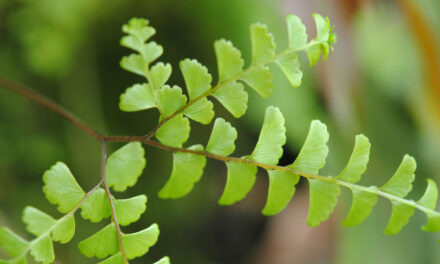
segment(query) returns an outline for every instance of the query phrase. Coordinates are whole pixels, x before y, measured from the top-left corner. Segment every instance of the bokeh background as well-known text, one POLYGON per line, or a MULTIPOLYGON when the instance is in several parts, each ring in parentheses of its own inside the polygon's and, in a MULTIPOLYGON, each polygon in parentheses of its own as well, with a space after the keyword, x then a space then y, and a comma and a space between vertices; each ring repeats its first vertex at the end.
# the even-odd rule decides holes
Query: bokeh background
MULTIPOLYGON (((209 68, 215 79, 216 69, 213 41, 220 38, 230 39, 241 50, 248 62, 250 57, 249 24, 257 21, 267 24, 274 36, 280 50, 286 47, 285 14, 292 13, 300 16, 307 27, 310 38, 316 34, 311 13, 317 12, 329 17, 340 40, 327 61, 310 69, 304 53, 300 56, 305 77, 300 88, 293 89, 282 74, 275 67, 275 91, 266 101, 250 90, 250 104, 246 115, 236 121, 219 104, 215 105, 216 112, 234 124, 239 132, 238 147, 233 156, 241 156, 251 151, 257 139, 267 105, 278 105, 286 117, 288 142, 282 164, 292 163, 304 140, 311 120, 320 119, 328 125, 330 134, 330 154, 323 174, 333 175, 342 169, 350 154, 356 134, 363 133, 369 137, 372 147, 369 167, 361 182, 366 185, 381 185, 391 176, 405 153, 413 155, 418 161, 417 179, 410 197, 416 200, 423 192, 427 178, 440 179, 440 0, 190 0, 131 1, 79 0, 0 0, 0 76, 26 85, 58 102, 81 118, 92 127, 106 134, 121 135, 142 135, 154 126, 157 116, 155 110, 136 113, 124 113, 118 110, 118 99, 124 88, 143 80, 119 68, 119 60, 128 50, 119 46, 122 25, 135 16, 148 18, 157 31, 154 40, 163 45, 165 53, 159 60, 171 63, 175 71, 169 83, 183 85, 183 80, 178 70, 178 62, 184 58, 196 58, 209 68)), ((265 217, 260 214, 266 198, 267 176, 260 170, 256 186, 244 201, 230 207, 223 207, 216 204, 225 183, 226 171, 222 162, 209 161, 204 176, 188 197, 173 201, 157 199, 157 192, 166 181, 170 172, 171 154, 147 147, 147 168, 136 186, 121 196, 126 197, 144 193, 149 197, 147 212, 140 221, 124 230, 135 231, 157 221, 161 230, 159 242, 139 263, 150 263, 167 254, 174 263, 322 264, 326 263, 347 264, 389 264, 440 263, 439 235, 421 232, 426 217, 418 211, 399 235, 389 237, 382 234, 392 210, 389 202, 381 199, 365 222, 353 228, 341 228, 340 223, 347 213, 351 202, 351 194, 345 189, 331 219, 317 228, 307 228, 308 193, 306 181, 301 181, 295 196, 285 211, 275 217, 265 217)), ((99 143, 56 115, 11 92, 0 89, 0 226, 7 225, 29 239, 20 220, 22 208, 30 204, 58 216, 55 208, 46 201, 41 191, 43 172, 60 159, 69 165, 85 190, 92 187, 99 178, 99 143)), ((78 218, 77 234, 69 246, 56 244, 57 263, 96 263, 97 259, 87 259, 79 254, 75 244, 99 229, 100 225, 91 224, 78 218)), ((190 143, 204 143, 208 139, 210 127, 194 123, 190 143)))

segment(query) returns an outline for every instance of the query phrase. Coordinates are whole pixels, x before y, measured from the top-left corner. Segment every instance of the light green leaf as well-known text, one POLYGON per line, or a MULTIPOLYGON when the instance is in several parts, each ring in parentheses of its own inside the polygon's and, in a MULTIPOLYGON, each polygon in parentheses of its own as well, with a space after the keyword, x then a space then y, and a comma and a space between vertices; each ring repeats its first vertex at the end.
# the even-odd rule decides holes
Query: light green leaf
POLYGON ((125 33, 138 37, 138 38, 140 42, 144 42, 146 41, 153 36, 156 32, 154 28, 149 26, 149 22, 147 19, 139 18, 131 18, 127 24, 123 25, 122 30, 125 33))
POLYGON ((60 219, 59 219, 57 224, 51 233, 53 241, 58 241, 63 244, 68 242, 73 238, 75 231, 75 220, 73 215, 71 215, 64 218, 60 219))
POLYGON ((144 110, 156 107, 156 102, 155 104, 153 93, 149 84, 145 83, 141 84, 136 84, 126 89, 126 91, 120 96, 119 107, 122 111, 130 112, 144 110))
POLYGON ((105 171, 108 185, 116 191, 125 191, 128 187, 133 186, 136 182, 138 177, 141 175, 146 163, 146 160, 144 156, 145 152, 140 142, 130 142, 125 145, 110 155, 107 160, 105 171))
POLYGON ((295 192, 295 186, 298 182, 300 178, 299 176, 288 171, 284 171, 268 170, 269 178, 269 186, 267 199, 266 204, 262 212, 265 215, 274 215, 278 213, 284 209, 287 205, 293 196, 295 192))
POLYGON ((286 19, 288 30, 289 44, 289 48, 292 49, 296 50, 300 49, 306 45, 307 43, 307 38, 306 29, 304 25, 299 17, 294 15, 288 15, 287 14, 286 19))
POLYGON ((77 245, 81 253, 88 257, 92 257, 95 256, 99 258, 104 258, 110 255, 114 254, 119 251, 119 244, 117 232, 115 227, 113 223, 111 223, 93 235, 86 239, 82 241, 77 245))
POLYGON ((264 66, 257 66, 259 67, 252 68, 248 71, 244 72, 239 79, 243 81, 252 88, 264 98, 266 98, 272 93, 273 87, 273 76, 268 67, 264 66))
POLYGON ((165 64, 161 62, 157 62, 154 66, 151 67, 150 72, 152 87, 155 89, 160 89, 168 80, 172 72, 172 68, 170 64, 168 63, 165 64))
POLYGON ((27 206, 24 210, 22 219, 26 226, 27 231, 36 236, 40 236, 41 235, 50 229, 56 222, 56 220, 47 214, 33 207, 29 206, 27 206))
POLYGON ((333 211, 336 205, 337 201, 340 191, 339 185, 331 182, 327 182, 320 180, 308 178, 310 186, 310 204, 308 217, 307 224, 310 226, 318 226, 322 222, 328 219, 330 215, 333 211))
POLYGON ((141 53, 143 58, 145 67, 148 67, 149 64, 154 61, 158 58, 163 54, 163 47, 155 42, 154 41, 144 44, 142 47, 141 53))
POLYGON ((309 59, 309 63, 310 67, 314 65, 318 62, 321 55, 321 49, 319 45, 313 45, 306 49, 306 52, 309 59))
MULTIPOLYGON (((366 192, 353 189, 353 200, 349 214, 347 216, 342 223, 343 226, 349 227, 357 225, 364 221, 370 214, 372 209, 377 202, 377 195, 374 193, 366 192)), ((371 189, 377 189, 377 187, 368 187, 371 189)))
POLYGON ((159 109, 161 109, 161 113, 163 114, 163 118, 164 118, 168 117, 181 108, 186 104, 187 99, 185 95, 183 95, 182 90, 181 88, 175 85, 172 87, 165 85, 157 92, 158 98, 159 109))
POLYGON ((69 169, 63 162, 58 162, 43 174, 43 178, 44 184, 43 191, 47 199, 50 203, 58 205, 58 210, 62 213, 66 213, 73 209, 82 199, 85 195, 85 193, 76 181, 69 169))
POLYGON ((231 42, 223 39, 219 40, 215 41, 214 46, 217 59, 218 70, 219 74, 219 83, 232 78, 238 74, 242 72, 242 67, 243 69, 244 62, 241 56, 241 51, 235 48, 231 42))
POLYGON ((230 123, 221 118, 216 118, 208 143, 206 147, 206 151, 212 153, 223 156, 228 156, 234 152, 235 148, 235 143, 234 143, 237 138, 237 130, 233 127, 232 127, 230 123))
POLYGON ((123 227, 139 220, 141 215, 145 212, 146 208, 147 196, 143 195, 139 195, 128 199, 121 199, 115 200, 115 209, 119 224, 123 227))
POLYGON ((252 53, 252 65, 269 62, 275 55, 275 50, 276 46, 275 44, 273 35, 269 32, 266 25, 258 23, 252 24, 250 29, 251 33, 252 53))
POLYGON ((98 263, 99 264, 125 264, 121 252, 119 252, 114 255, 98 263))
POLYGON ((414 158, 408 155, 405 155, 401 163, 395 173, 380 189, 385 192, 399 197, 404 197, 411 191, 412 187, 412 183, 415 178, 416 162, 414 158))
POLYGON ((414 213, 414 207, 396 201, 392 201, 392 213, 389 221, 384 233, 388 235, 392 235, 397 233, 401 231, 401 230, 408 222, 411 217, 414 213))
POLYGON ((313 120, 311 124, 307 137, 303 146, 297 158, 293 164, 289 165, 290 168, 306 173, 311 174, 318 174, 319 170, 324 167, 326 158, 328 154, 328 148, 327 144, 329 137, 326 125, 317 120, 313 120))
POLYGON ((104 218, 111 217, 111 210, 108 198, 106 194, 104 189, 99 188, 92 193, 92 194, 88 196, 81 206, 81 215, 83 219, 89 220, 94 223, 100 222, 104 218))
POLYGON ((244 89, 243 84, 235 81, 227 84, 221 87, 214 92, 212 96, 216 98, 235 118, 239 118, 245 114, 247 108, 248 98, 248 93, 244 89))
POLYGON ((329 19, 327 18, 322 17, 320 14, 314 13, 313 16, 314 20, 315 20, 317 35, 315 39, 317 41, 322 41, 327 42, 329 38, 330 26, 329 19))
POLYGON ((223 193, 219 200, 219 205, 230 205, 234 203, 243 199, 251 189, 254 184, 256 179, 257 167, 253 165, 245 163, 231 162, 226 162, 227 170, 227 179, 225 188, 223 193))
POLYGON ((171 263, 169 257, 163 257, 163 258, 158 261, 157 261, 154 263, 152 264, 169 264, 171 263))
MULTIPOLYGON (((423 196, 422 197, 417 203, 424 207, 425 207, 431 210, 435 210, 437 202, 438 196, 438 189, 436 183, 431 179, 427 179, 428 185, 423 196)), ((440 231, 440 214, 436 214, 430 213, 428 211, 427 215, 428 219, 426 225, 422 227, 423 230, 429 232, 435 232, 440 231)))
POLYGON ((300 68, 300 63, 297 57, 297 53, 287 53, 277 58, 276 62, 284 73, 293 87, 295 88, 299 86, 300 86, 303 74, 300 68))
POLYGON ((29 242, 28 242, 12 231, 6 227, 1 227, 0 230, 0 248, 4 249, 11 257, 17 257, 21 255, 27 248, 29 244, 29 242))
MULTIPOLYGON (((173 199, 182 197, 189 193, 193 188, 195 183, 199 181, 203 173, 204 168, 206 163, 206 158, 202 155, 198 155, 190 153, 178 152, 173 153, 173 167, 171 175, 165 186, 160 190, 159 195, 162 199, 169 198, 173 198, 173 199)), ((187 149, 192 150, 203 151, 203 146, 201 145, 193 145, 187 149)))
POLYGON ((129 260, 138 257, 140 257, 147 253, 150 247, 154 245, 157 242, 159 234, 159 229, 157 224, 154 224, 147 228, 143 230, 136 233, 128 234, 123 234, 122 238, 126 253, 126 255, 129 260))
POLYGON ((215 113, 214 114, 213 107, 213 103, 210 101, 205 97, 204 97, 194 103, 187 108, 184 112, 185 115, 193 120, 198 122, 202 124, 209 124, 213 118, 215 113))
POLYGON ((259 162, 268 164, 272 165, 276 165, 283 153, 283 149, 282 146, 286 143, 286 138, 285 134, 286 130, 284 124, 285 123, 284 118, 280 110, 276 107, 270 106, 265 110, 265 116, 263 124, 258 141, 250 157, 251 159, 259 162))
POLYGON ((190 132, 190 123, 188 119, 179 114, 169 120, 156 131, 155 136, 161 143, 169 146, 176 147, 182 147, 183 143, 184 143, 188 140, 190 132))
POLYGON ((367 137, 363 135, 357 135, 355 139, 355 144, 350 158, 346 166, 340 174, 335 177, 336 178, 346 182, 355 183, 360 180, 362 175, 365 171, 367 169, 367 165, 369 160, 370 148, 371 145, 367 137))
POLYGON ((186 87, 188 91, 190 100, 194 99, 210 90, 211 86, 212 76, 208 72, 207 68, 201 64, 196 60, 186 59, 180 62, 180 68, 184 78, 186 87))
POLYGON ((128 35, 127 36, 123 36, 120 41, 120 44, 121 46, 129 48, 138 52, 140 52, 142 49, 143 42, 138 38, 136 36, 128 35))
POLYGON ((148 65, 145 64, 144 59, 141 54, 130 54, 129 56, 125 56, 121 59, 120 64, 120 66, 124 69, 128 71, 145 77, 148 69, 148 65))
POLYGON ((55 257, 52 240, 49 236, 50 235, 46 235, 41 238, 35 243, 31 246, 30 253, 34 258, 37 262, 41 262, 45 264, 48 264, 53 262, 55 258, 55 257))

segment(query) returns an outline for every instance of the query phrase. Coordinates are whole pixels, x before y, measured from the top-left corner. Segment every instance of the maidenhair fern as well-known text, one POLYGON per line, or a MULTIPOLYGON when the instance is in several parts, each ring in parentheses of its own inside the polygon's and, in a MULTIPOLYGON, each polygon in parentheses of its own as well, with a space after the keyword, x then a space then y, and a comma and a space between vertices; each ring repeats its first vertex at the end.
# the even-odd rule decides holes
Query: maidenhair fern
MULTIPOLYGON (((288 44, 285 50, 277 52, 274 38, 265 25, 257 23, 250 26, 252 60, 246 68, 240 52, 229 40, 220 39, 214 43, 214 51, 217 58, 218 80, 213 85, 213 79, 207 68, 194 59, 183 59, 179 65, 186 89, 167 83, 173 70, 169 63, 155 62, 163 53, 163 47, 150 39, 156 32, 145 19, 133 18, 122 29, 126 35, 121 39, 121 45, 135 52, 121 59, 122 68, 145 78, 145 82, 131 85, 120 97, 119 107, 123 111, 131 112, 156 108, 160 116, 156 127, 144 136, 105 136, 88 127, 69 113, 43 97, 25 89, 9 83, 1 84, 57 112, 100 141, 102 146, 101 176, 97 185, 87 193, 79 185, 67 166, 61 162, 56 163, 43 176, 44 185, 43 191, 49 202, 58 206, 58 211, 64 215, 57 219, 33 207, 25 207, 22 220, 35 239, 25 240, 6 227, 0 228, 0 246, 11 256, 11 260, 0 260, 0 263, 26 264, 26 257, 29 252, 37 262, 52 263, 55 258, 53 242, 68 243, 75 234, 75 213, 79 211, 82 218, 95 223, 111 217, 109 224, 78 244, 79 251, 86 256, 105 259, 98 263, 113 264, 124 264, 147 253, 148 249, 156 243, 159 233, 158 225, 154 224, 136 233, 126 234, 120 228, 139 220, 146 209, 147 196, 141 195, 126 199, 117 199, 110 191, 121 192, 134 185, 146 165, 143 144, 173 152, 173 165, 170 177, 166 184, 158 193, 161 198, 178 198, 188 195, 202 176, 208 158, 224 161, 227 170, 226 185, 218 202, 222 205, 230 205, 244 199, 255 183, 258 168, 266 169, 269 180, 267 200, 261 213, 272 216, 283 210, 294 195, 296 185, 301 177, 307 178, 310 189, 310 206, 308 220, 309 226, 316 226, 329 218, 337 202, 341 186, 349 188, 353 194, 352 206, 342 225, 349 226, 357 225, 367 218, 380 195, 392 202, 392 214, 384 233, 395 234, 405 226, 416 209, 425 213, 429 219, 423 230, 433 232, 440 230, 440 214, 435 210, 438 193, 435 182, 428 179, 428 186, 421 200, 413 201, 405 198, 412 188, 416 163, 412 157, 406 154, 394 175, 381 187, 365 187, 357 184, 367 167, 370 150, 369 140, 363 135, 356 136, 353 152, 345 168, 331 176, 320 175, 319 170, 324 167, 328 152, 329 134, 325 125, 319 121, 312 121, 307 138, 296 160, 287 166, 277 166, 286 140, 285 120, 280 110, 272 106, 266 109, 263 123, 257 143, 248 156, 231 158, 238 135, 237 130, 221 116, 215 119, 208 142, 183 148, 190 135, 191 120, 209 126, 216 115, 213 109, 213 98, 226 108, 236 119, 245 114, 248 100, 247 86, 263 97, 268 97, 273 91, 273 76, 267 64, 277 64, 294 88, 301 84, 302 74, 297 52, 305 52, 312 67, 321 57, 326 59, 336 40, 328 19, 314 13, 317 36, 309 42, 304 25, 299 18, 293 15, 287 16, 288 44), (107 158, 106 149, 107 142, 129 142, 107 158)), ((155 264, 170 263, 166 256, 155 264)))

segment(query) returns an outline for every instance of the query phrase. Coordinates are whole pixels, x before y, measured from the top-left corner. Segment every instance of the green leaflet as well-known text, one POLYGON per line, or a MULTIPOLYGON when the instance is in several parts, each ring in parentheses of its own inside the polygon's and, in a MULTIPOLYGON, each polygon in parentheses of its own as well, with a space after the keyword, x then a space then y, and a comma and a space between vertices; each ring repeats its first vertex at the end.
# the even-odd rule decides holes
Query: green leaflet
POLYGON ((201 64, 196 60, 186 59, 180 62, 180 68, 184 78, 186 87, 188 91, 190 100, 192 100, 210 90, 211 86, 212 77, 208 72, 207 68, 201 64))
POLYGON ((17 257, 21 255, 27 248, 29 244, 29 242, 28 242, 22 238, 6 227, 1 227, 0 230, 0 248, 4 249, 11 257, 17 257))
POLYGON ((84 191, 82 189, 76 181, 69 169, 63 162, 58 162, 43 174, 43 178, 44 184, 43 191, 47 199, 50 203, 58 205, 58 210, 62 213, 66 213, 73 209, 81 200, 85 195, 84 191))
POLYGON ((315 13, 313 16, 316 25, 317 35, 312 42, 314 44, 319 43, 319 45, 313 45, 309 47, 306 51, 309 58, 309 63, 311 67, 318 62, 322 52, 323 56, 324 61, 329 54, 329 50, 336 41, 336 35, 330 31, 334 28, 330 28, 330 23, 328 18, 324 18, 320 15, 315 13))
POLYGON ((153 88, 157 90, 161 88, 168 80, 172 72, 172 68, 170 64, 168 63, 165 64, 161 62, 159 62, 150 68, 150 77, 152 85, 153 88))
POLYGON ((214 42, 214 46, 215 52, 217 58, 217 62, 219 75, 219 83, 232 78, 238 74, 242 72, 242 69, 244 65, 244 62, 241 56, 241 52, 233 46, 232 42, 222 39, 221 39, 214 42))
POLYGON ((306 29, 301 20, 298 16, 292 15, 287 15, 286 17, 287 27, 288 29, 289 47, 291 49, 297 50, 303 47, 307 44, 307 38, 306 29))
POLYGON ((22 219, 25 224, 26 224, 26 228, 28 232, 36 236, 40 236, 41 235, 50 229, 56 222, 56 220, 52 218, 52 217, 41 211, 33 207, 29 206, 27 206, 24 210, 22 219))
POLYGON ((127 89, 120 97, 119 106, 120 110, 124 111, 129 112, 144 110, 156 107, 156 104, 154 100, 153 92, 150 85, 146 83, 141 84, 135 84, 127 89))
POLYGON ((193 120, 198 122, 202 124, 209 124, 213 118, 214 116, 213 105, 214 104, 210 101, 205 97, 197 101, 188 107, 184 112, 185 115, 193 120))
POLYGON ((248 85, 252 88, 264 98, 266 98, 272 93, 273 87, 273 76, 268 67, 266 66, 257 66, 259 67, 250 68, 241 75, 240 80, 244 81, 248 85))
POLYGON ((398 233, 408 222, 411 217, 414 213, 414 207, 395 201, 392 201, 392 213, 389 221, 384 233, 388 235, 392 235, 398 233))
POLYGON ((297 53, 286 53, 288 54, 284 54, 276 59, 276 62, 284 73, 293 87, 295 88, 299 86, 300 86, 302 78, 302 72, 300 68, 300 63, 297 57, 297 53))
POLYGON ((225 188, 223 193, 219 200, 219 205, 229 205, 233 204, 238 201, 242 200, 252 188, 256 180, 257 166, 245 163, 231 162, 226 162, 227 170, 227 179, 225 188))
POLYGON ((346 182, 355 183, 360 180, 362 175, 366 170, 369 159, 370 149, 371 145, 367 137, 363 135, 357 135, 355 139, 355 144, 352 153, 348 162, 346 166, 340 174, 335 177, 336 178, 346 182))
POLYGON ((313 179, 309 178, 310 190, 310 205, 307 223, 310 226, 318 226, 322 222, 328 219, 333 210, 336 205, 338 196, 340 192, 340 188, 337 184, 330 182, 326 182, 321 180, 313 179))
POLYGON ((152 264, 170 264, 170 261, 168 257, 164 257, 158 261, 152 264))
POLYGON ((108 185, 116 191, 125 191, 129 187, 133 186, 136 182, 138 177, 141 175, 146 163, 146 160, 144 156, 144 150, 140 142, 130 142, 125 145, 110 155, 107 160, 105 171, 108 185))
POLYGON ((120 64, 121 68, 133 73, 146 77, 146 73, 148 70, 148 66, 145 62, 143 57, 139 54, 130 54, 129 56, 125 56, 121 59, 120 64))
POLYGON ((309 63, 310 67, 314 65, 318 62, 321 55, 321 49, 320 47, 315 45, 316 46, 312 46, 307 49, 306 52, 309 59, 309 63))
POLYGON ((185 105, 187 100, 186 96, 182 94, 182 89, 176 85, 172 87, 165 85, 157 92, 159 109, 160 109, 164 119, 168 117, 181 108, 185 105))
POLYGON ((278 213, 284 209, 287 205, 293 196, 295 192, 295 186, 298 182, 300 178, 299 176, 290 172, 286 171, 282 171, 268 170, 269 178, 269 186, 267 199, 266 204, 262 212, 265 215, 274 215, 278 213))
POLYGON ((252 53, 252 65, 269 62, 275 55, 275 50, 276 46, 274 40, 274 38, 272 34, 268 32, 267 26, 263 24, 258 23, 256 24, 252 24, 250 28, 251 33, 252 53))
POLYGON ((221 87, 214 92, 212 96, 216 98, 235 118, 239 118, 245 114, 247 108, 248 98, 248 93, 244 89, 243 84, 235 81, 233 81, 221 87))
MULTIPOLYGON (((370 214, 373 207, 377 202, 377 195, 374 193, 367 192, 356 190, 352 190, 353 196, 353 200, 349 214, 347 216, 342 223, 342 225, 348 227, 357 225, 364 221, 370 214)), ((377 187, 368 187, 373 190, 377 190, 377 187)))
MULTIPOLYGON (((173 154, 173 166, 171 175, 169 179, 163 188, 159 192, 159 197, 164 198, 170 198, 174 199, 182 197, 189 193, 192 189, 195 183, 199 181, 203 173, 206 162, 205 156, 193 154, 191 153, 177 152, 173 154)), ((203 146, 201 145, 193 145, 187 149, 192 150, 203 151, 203 146)))
POLYGON ((92 257, 95 256, 99 258, 104 258, 110 255, 114 254, 119 251, 119 245, 117 232, 115 227, 113 223, 111 223, 93 235, 86 239, 82 241, 77 245, 81 253, 88 257, 92 257))
POLYGON ((149 64, 154 61, 158 58, 163 54, 163 47, 155 42, 153 41, 142 45, 141 53, 143 58, 144 64, 145 64, 147 68, 149 64))
POLYGON ((154 245, 157 242, 159 234, 159 229, 157 224, 154 224, 147 228, 143 230, 136 233, 128 234, 123 234, 122 239, 124 246, 127 258, 130 260, 135 258, 140 257, 147 253, 150 247, 154 245))
POLYGON ((148 40, 150 38, 156 33, 155 29, 149 26, 149 22, 147 19, 139 18, 132 18, 127 24, 123 25, 122 30, 123 32, 137 37, 139 42, 144 42, 148 40))
POLYGON ((130 224, 139 220, 141 215, 145 212, 146 208, 147 196, 143 195, 139 195, 128 199, 123 199, 115 200, 115 209, 119 224, 123 226, 126 226, 130 224))
POLYGON ((73 215, 69 215, 71 216, 64 217, 58 220, 58 222, 52 231, 51 235, 53 240, 64 244, 68 242, 73 238, 75 231, 75 219, 73 215))
POLYGON ((284 118, 279 108, 270 106, 266 110, 263 124, 258 141, 250 157, 251 159, 259 162, 273 165, 277 164, 280 157, 282 156, 283 152, 282 146, 285 144, 286 140, 285 134, 286 130, 284 124, 284 118))
POLYGON ((412 183, 415 178, 416 162, 414 158, 408 155, 405 155, 401 163, 395 173, 380 189, 385 192, 399 197, 404 197, 411 191, 412 187, 412 183))
POLYGON ((122 256, 121 252, 119 252, 114 255, 98 263, 99 264, 124 264, 124 260, 122 256))
POLYGON ((33 244, 30 250, 30 253, 34 258, 37 262, 41 262, 45 264, 48 264, 53 262, 55 258, 54 250, 52 241, 49 235, 45 235, 33 244))
MULTIPOLYGON (((438 189, 436 183, 431 179, 427 179, 428 186, 427 187, 424 194, 420 200, 417 203, 429 209, 434 210, 435 210, 437 202, 438 196, 438 189)), ((429 232, 436 232, 440 230, 440 215, 438 214, 427 213, 428 220, 426 225, 422 227, 423 230, 429 232)))
POLYGON ((88 196, 81 206, 81 215, 83 219, 89 220, 94 223, 100 222, 104 218, 111 217, 111 210, 109 202, 104 189, 99 188, 92 193, 92 194, 88 196))
POLYGON ((160 142, 166 145, 174 147, 182 147, 183 143, 185 143, 189 137, 190 131, 190 124, 188 119, 179 114, 174 117, 168 121, 156 131, 155 136, 160 142))
POLYGON ((235 148, 235 143, 234 143, 237 138, 237 130, 233 127, 232 127, 230 123, 221 118, 216 118, 208 143, 206 147, 206 151, 212 153, 223 156, 228 156, 234 152, 235 148))

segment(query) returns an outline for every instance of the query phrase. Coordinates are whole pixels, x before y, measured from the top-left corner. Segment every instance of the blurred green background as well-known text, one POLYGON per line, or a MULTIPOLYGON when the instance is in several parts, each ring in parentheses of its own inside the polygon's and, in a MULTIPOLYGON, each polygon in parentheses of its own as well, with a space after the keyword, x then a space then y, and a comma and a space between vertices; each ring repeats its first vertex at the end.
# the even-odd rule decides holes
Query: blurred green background
MULTIPOLYGON (((163 45, 165 51, 160 61, 170 62, 175 70, 169 83, 183 85, 183 80, 178 70, 178 62, 185 58, 197 58, 216 77, 216 64, 212 41, 221 38, 229 39, 241 50, 248 62, 250 57, 249 23, 264 22, 273 34, 280 50, 287 46, 284 16, 289 13, 299 15, 307 27, 310 39, 315 34, 312 13, 317 12, 329 17, 339 38, 339 42, 327 61, 309 70, 306 56, 301 55, 304 73, 303 85, 295 90, 275 67, 275 90, 268 100, 263 100, 251 90, 249 109, 245 116, 236 121, 219 104, 215 105, 216 113, 231 122, 239 130, 238 147, 234 157, 249 153, 256 141, 263 119, 264 109, 269 105, 279 106, 286 117, 288 142, 282 164, 292 163, 304 140, 311 120, 320 119, 330 127, 330 155, 323 174, 333 175, 342 169, 350 154, 356 134, 362 133, 369 137, 372 147, 369 167, 360 184, 381 185, 391 176, 405 153, 413 155, 418 161, 417 178, 410 198, 417 199, 422 194, 428 177, 440 181, 440 2, 436 0, 296 0, 179 0, 142 1, 66 0, 1 0, 0 5, 0 76, 26 85, 60 103, 98 131, 114 135, 142 135, 153 127, 158 115, 155 111, 124 113, 118 110, 118 99, 124 88, 143 80, 119 68, 119 59, 130 51, 119 46, 122 25, 134 16, 147 18, 157 30, 154 40, 163 45)), ((382 235, 391 211, 390 203, 381 199, 366 222, 354 228, 342 228, 339 224, 348 211, 351 195, 347 190, 343 191, 337 209, 329 221, 314 229, 305 226, 308 203, 306 182, 299 183, 297 194, 285 211, 274 217, 263 217, 260 213, 266 199, 267 177, 261 170, 255 187, 245 200, 231 207, 221 207, 216 203, 225 183, 226 170, 223 164, 210 160, 203 178, 187 197, 174 201, 157 199, 157 192, 166 181, 170 172, 171 154, 147 147, 147 168, 137 185, 121 196, 126 197, 144 193, 149 197, 147 212, 140 221, 124 230, 135 231, 157 221, 161 230, 159 242, 139 263, 150 263, 164 255, 169 255, 173 263, 213 263, 301 264, 314 263, 361 264, 366 263, 387 264, 440 263, 439 235, 421 232, 426 217, 418 212, 400 234, 390 237, 382 235)), ((17 95, 0 88, 0 226, 6 225, 28 238, 20 219, 22 209, 29 204, 58 216, 55 208, 46 201, 41 191, 43 172, 58 160, 67 163, 84 189, 90 188, 98 181, 100 152, 99 143, 59 117, 17 95)), ((56 245, 57 263, 97 263, 80 255, 76 247, 77 243, 101 228, 78 218, 77 234, 70 245, 56 245)), ((211 128, 193 123, 192 136, 189 143, 206 143, 211 128)))

